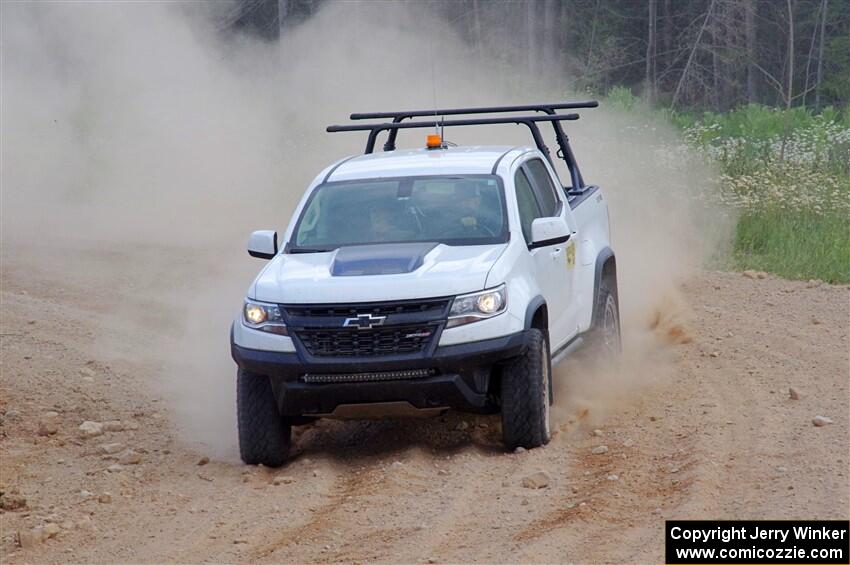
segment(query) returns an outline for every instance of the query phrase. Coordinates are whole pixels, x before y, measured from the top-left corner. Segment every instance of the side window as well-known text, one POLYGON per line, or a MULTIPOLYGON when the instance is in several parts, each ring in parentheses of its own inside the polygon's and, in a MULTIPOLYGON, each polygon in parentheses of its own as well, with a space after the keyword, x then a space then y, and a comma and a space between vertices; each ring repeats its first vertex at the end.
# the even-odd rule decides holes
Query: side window
POLYGON ((517 202, 523 235, 527 243, 531 241, 531 225, 534 219, 542 216, 533 192, 532 187, 522 169, 516 171, 515 180, 515 185, 517 202))
POLYGON ((543 217, 550 217, 558 215, 560 202, 557 196, 556 190, 550 175, 543 162, 539 159, 532 159, 524 164, 528 171, 541 209, 543 217))

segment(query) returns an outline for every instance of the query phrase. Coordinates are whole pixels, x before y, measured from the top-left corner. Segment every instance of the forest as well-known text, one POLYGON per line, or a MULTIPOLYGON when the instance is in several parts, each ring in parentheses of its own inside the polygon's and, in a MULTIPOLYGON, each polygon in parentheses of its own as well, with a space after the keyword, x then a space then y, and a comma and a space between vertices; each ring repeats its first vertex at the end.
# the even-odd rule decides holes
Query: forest
MULTIPOLYGON (((831 105, 841 107, 850 103, 850 2, 842 0, 426 0, 420 3, 441 15, 483 57, 523 64, 533 76, 570 75, 577 89, 603 94, 615 87, 625 87, 653 104, 678 109, 725 111, 750 102, 780 107, 805 106, 817 109, 831 105)), ((238 27, 248 28, 271 39, 314 14, 328 0, 244 0, 226 16, 238 27)))
MULTIPOLYGON (((770 271, 789 278, 850 282, 850 38, 850 1, 838 0, 424 0, 415 6, 434 12, 465 41, 476 58, 503 68, 512 80, 562 84, 566 76, 573 91, 600 98, 604 104, 677 126, 688 145, 718 169, 718 192, 709 196, 730 207, 738 219, 731 250, 722 262, 724 267, 770 271)), ((274 41, 322 9, 330 0, 243 0, 222 16, 222 27, 244 31, 274 41)))

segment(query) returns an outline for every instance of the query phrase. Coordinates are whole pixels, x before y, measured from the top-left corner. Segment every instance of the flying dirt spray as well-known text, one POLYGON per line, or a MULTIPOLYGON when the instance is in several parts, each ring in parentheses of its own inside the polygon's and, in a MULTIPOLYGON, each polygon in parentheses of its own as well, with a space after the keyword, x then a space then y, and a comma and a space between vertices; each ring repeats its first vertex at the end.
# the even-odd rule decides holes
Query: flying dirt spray
MULTIPOLYGON (((249 231, 268 227, 283 231, 292 208, 313 175, 337 158, 362 151, 360 136, 324 135, 324 125, 343 121, 348 112, 430 106, 436 79, 441 106, 465 106, 570 99, 569 82, 543 87, 533 81, 513 79, 503 60, 493 68, 426 8, 408 3, 332 3, 273 43, 220 32, 216 23, 221 4, 186 5, 148 2, 2 4, 2 231, 5 268, 59 271, 66 282, 104 290, 93 355, 136 363, 145 382, 171 403, 173 416, 187 441, 200 443, 221 456, 235 456, 235 368, 228 355, 228 328, 257 264, 243 250, 249 231), (428 52, 436 59, 435 73, 419 68, 428 52)), ((602 106, 568 129, 588 180, 603 186, 610 200, 614 244, 617 252, 627 357, 641 360, 655 346, 648 329, 675 288, 717 245, 726 223, 697 197, 710 188, 710 171, 689 154, 671 130, 642 112, 621 112, 602 106)), ((445 132, 449 140, 461 143, 530 143, 519 128, 445 132)), ((591 406, 604 404, 577 367, 564 372, 562 380, 591 406)), ((638 364, 611 377, 621 389, 645 377, 638 364)), ((400 135, 400 146, 422 145, 415 133, 400 135)))

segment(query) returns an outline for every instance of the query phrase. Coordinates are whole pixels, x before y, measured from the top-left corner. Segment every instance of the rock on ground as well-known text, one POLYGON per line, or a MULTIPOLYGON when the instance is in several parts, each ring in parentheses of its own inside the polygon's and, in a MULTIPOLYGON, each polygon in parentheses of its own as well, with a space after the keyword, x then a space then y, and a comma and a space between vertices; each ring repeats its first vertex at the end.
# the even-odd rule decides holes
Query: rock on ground
POLYGON ((104 423, 103 426, 103 430, 107 432, 117 432, 124 431, 125 427, 123 423, 117 420, 112 420, 104 423))
POLYGON ((84 439, 88 439, 102 435, 104 431, 102 423, 91 421, 85 421, 78 427, 79 436, 84 439))
POLYGON ((106 443, 98 445, 98 451, 102 454, 106 455, 110 455, 118 453, 125 449, 125 444, 118 442, 113 442, 111 443, 106 443))
POLYGON ((52 411, 50 411, 43 414, 39 422, 38 435, 43 436, 53 435, 57 433, 59 429, 60 420, 59 413, 52 411))
POLYGON ((47 538, 42 528, 37 527, 31 530, 23 530, 19 531, 17 537, 19 546, 24 549, 31 549, 42 543, 47 538))
POLYGON ((19 546, 24 549, 30 549, 42 543, 46 540, 55 537, 60 533, 61 529, 59 525, 54 523, 50 523, 44 526, 38 526, 30 530, 19 530, 17 536, 19 546))
POLYGON ((523 478, 521 482, 522 486, 526 488, 535 489, 545 488, 549 486, 551 478, 545 471, 538 471, 523 478))
POLYGON ((827 417, 823 416, 815 416, 812 420, 812 424, 817 427, 822 427, 831 424, 833 424, 833 420, 827 417))
POLYGON ((60 533, 61 529, 59 525, 55 523, 47 523, 43 529, 43 533, 46 539, 49 539, 55 537, 60 533))
POLYGON ((141 455, 137 452, 131 449, 127 449, 118 456, 118 463, 121 465, 133 465, 141 463, 141 455))
POLYGON ((27 501, 25 497, 16 493, 3 493, 0 497, 0 509, 11 511, 22 509, 26 507, 27 501))

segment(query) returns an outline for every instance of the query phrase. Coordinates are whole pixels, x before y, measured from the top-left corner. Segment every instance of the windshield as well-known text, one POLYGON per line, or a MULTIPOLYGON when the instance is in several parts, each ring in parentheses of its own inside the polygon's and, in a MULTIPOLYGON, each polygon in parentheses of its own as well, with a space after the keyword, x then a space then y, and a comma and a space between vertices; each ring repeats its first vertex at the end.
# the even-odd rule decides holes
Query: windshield
POLYGON ((373 179, 323 184, 315 189, 298 220, 290 245, 290 251, 296 252, 333 250, 341 246, 381 243, 437 242, 449 245, 468 245, 502 243, 507 240, 508 233, 503 191, 498 177, 491 175, 470 175, 466 176, 438 176, 373 179))

